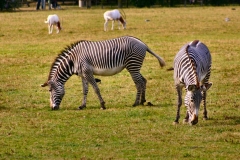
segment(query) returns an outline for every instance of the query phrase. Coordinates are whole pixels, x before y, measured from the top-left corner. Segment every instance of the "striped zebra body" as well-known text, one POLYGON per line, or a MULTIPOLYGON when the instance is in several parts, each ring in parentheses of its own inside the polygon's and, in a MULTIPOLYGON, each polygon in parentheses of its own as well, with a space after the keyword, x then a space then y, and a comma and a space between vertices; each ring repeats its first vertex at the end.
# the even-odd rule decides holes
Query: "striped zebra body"
POLYGON ((184 122, 188 122, 193 125, 198 123, 198 114, 200 106, 201 100, 203 100, 204 106, 204 119, 207 119, 206 100, 206 91, 211 87, 212 83, 209 82, 210 75, 211 71, 211 56, 209 51, 206 45, 197 40, 183 46, 177 54, 174 60, 174 79, 178 97, 177 108, 177 114, 176 119, 174 122, 175 124, 178 123, 180 116, 180 108, 182 104, 182 88, 185 87, 186 91, 186 95, 184 101, 185 105, 187 108, 187 113, 184 122))
POLYGON ((120 72, 125 68, 129 71, 135 84, 137 89, 137 93, 135 102, 133 106, 142 104, 146 101, 145 99, 146 79, 140 74, 140 70, 147 50, 151 54, 157 58, 161 66, 164 66, 165 64, 164 60, 149 49, 146 44, 134 37, 128 36, 102 41, 80 41, 67 48, 57 57, 55 61, 52 65, 47 82, 42 85, 42 87, 49 86, 50 88, 50 101, 52 109, 58 109, 64 94, 64 84, 74 73, 82 78, 83 90, 83 100, 81 105, 78 109, 82 109, 86 107, 86 102, 88 90, 88 82, 92 85, 100 101, 101 107, 103 109, 105 109, 105 103, 100 93, 100 91, 94 78, 94 75, 106 76, 110 76, 116 74, 120 72))

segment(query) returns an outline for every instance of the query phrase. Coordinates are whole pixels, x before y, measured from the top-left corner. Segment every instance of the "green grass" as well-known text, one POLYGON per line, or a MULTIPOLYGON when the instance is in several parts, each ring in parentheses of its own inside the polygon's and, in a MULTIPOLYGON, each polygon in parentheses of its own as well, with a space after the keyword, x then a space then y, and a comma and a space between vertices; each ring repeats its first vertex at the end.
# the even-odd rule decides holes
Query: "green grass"
MULTIPOLYGON (((0 144, 0 159, 172 159, 240 159, 239 151, 240 147, 240 85, 239 78, 240 62, 240 37, 240 7, 234 5, 235 11, 230 7, 202 7, 138 9, 125 9, 127 16, 127 30, 116 30, 107 32, 103 32, 103 9, 81 9, 77 7, 63 6, 63 10, 47 11, 35 11, 27 10, 9 13, 5 12, 0 14, 1 23, 0 28, 0 144), (87 108, 81 111, 77 110, 82 98, 82 87, 80 79, 76 76, 71 77, 65 85, 66 93, 58 111, 51 111, 49 104, 49 96, 48 89, 39 86, 47 80, 50 67, 55 57, 68 45, 79 40, 103 40, 118 37, 124 35, 136 36, 146 43, 153 51, 163 57, 168 65, 164 69, 160 69, 158 62, 153 56, 147 54, 141 72, 148 81, 147 86, 146 99, 155 105, 151 107, 147 106, 131 107, 135 99, 136 90, 129 74, 126 70, 112 77, 99 77, 102 81, 99 87, 106 104, 107 110, 100 110, 100 104, 91 86, 89 90, 87 108), (213 85, 208 92, 207 103, 209 120, 203 121, 200 114, 199 123, 195 126, 181 124, 172 126, 176 113, 176 94, 173 79, 173 72, 167 72, 166 69, 172 66, 174 57, 182 45, 195 39, 199 39, 209 47, 213 59, 211 81, 213 85), (54 13, 58 14, 63 22, 63 31, 57 34, 48 35, 47 25, 43 23, 48 15, 54 13), (226 17, 230 18, 230 22, 225 22, 226 17), (147 18, 150 22, 144 22, 147 18)), ((181 123, 186 111, 185 107, 181 107, 181 123)))

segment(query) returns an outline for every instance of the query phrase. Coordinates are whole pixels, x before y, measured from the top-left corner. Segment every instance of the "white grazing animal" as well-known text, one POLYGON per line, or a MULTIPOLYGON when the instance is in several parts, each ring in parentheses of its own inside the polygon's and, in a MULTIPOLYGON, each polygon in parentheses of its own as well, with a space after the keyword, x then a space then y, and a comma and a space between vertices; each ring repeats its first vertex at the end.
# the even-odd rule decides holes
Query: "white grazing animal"
POLYGON ((105 20, 104 27, 104 31, 107 31, 108 29, 107 24, 108 26, 108 21, 112 21, 112 28, 111 28, 113 31, 114 27, 114 22, 115 20, 119 21, 119 30, 120 28, 120 22, 122 23, 123 29, 126 29, 126 22, 123 18, 119 11, 120 10, 115 9, 114 10, 108 11, 106 11, 103 15, 105 20))
POLYGON ((57 15, 55 14, 53 15, 49 15, 46 21, 44 22, 49 24, 48 25, 49 34, 52 34, 54 24, 55 26, 56 24, 57 32, 58 34, 61 29, 62 29, 60 25, 60 21, 57 15))

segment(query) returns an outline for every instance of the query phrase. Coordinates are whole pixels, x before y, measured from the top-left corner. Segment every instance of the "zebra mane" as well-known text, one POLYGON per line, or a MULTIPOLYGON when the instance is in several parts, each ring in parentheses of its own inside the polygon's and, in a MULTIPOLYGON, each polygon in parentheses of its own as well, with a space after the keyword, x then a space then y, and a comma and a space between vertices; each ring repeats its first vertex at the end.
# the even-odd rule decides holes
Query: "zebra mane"
POLYGON ((50 70, 48 78, 49 81, 51 79, 54 73, 58 67, 58 66, 62 60, 66 59, 71 55, 71 51, 70 53, 69 51, 75 48, 79 43, 87 41, 88 40, 82 40, 75 42, 65 47, 55 59, 52 64, 50 70))
POLYGON ((198 89, 200 87, 200 85, 197 74, 196 63, 191 57, 188 51, 189 47, 194 46, 196 46, 197 43, 195 43, 197 41, 194 41, 194 44, 193 45, 191 44, 186 47, 186 52, 185 52, 187 55, 191 63, 191 66, 194 72, 196 79, 197 84, 196 85, 198 89))

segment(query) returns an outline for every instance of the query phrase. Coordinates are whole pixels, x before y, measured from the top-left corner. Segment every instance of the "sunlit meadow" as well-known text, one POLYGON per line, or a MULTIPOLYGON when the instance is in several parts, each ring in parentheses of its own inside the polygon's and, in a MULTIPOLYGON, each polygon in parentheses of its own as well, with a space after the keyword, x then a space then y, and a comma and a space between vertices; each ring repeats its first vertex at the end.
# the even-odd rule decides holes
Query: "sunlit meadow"
POLYGON ((29 9, 23 8, 14 12, 0 12, 0 128, 0 159, 236 159, 240 159, 240 84, 239 80, 240 62, 240 6, 216 7, 191 7, 169 8, 128 8, 124 9, 127 16, 127 30, 118 30, 116 24, 114 31, 103 32, 103 12, 111 8, 102 8, 81 9, 76 6, 62 6, 61 10, 34 11, 35 5, 29 9), (58 111, 51 111, 49 104, 49 96, 48 89, 39 86, 47 80, 50 67, 54 59, 66 46, 79 40, 103 40, 128 35, 137 37, 147 44, 153 51, 165 59, 166 67, 161 69, 156 59, 147 53, 141 72, 147 80, 146 100, 154 105, 133 107, 136 91, 135 86, 129 74, 126 70, 114 76, 104 77, 96 76, 103 81, 99 86, 102 95, 106 103, 107 110, 100 110, 100 104, 91 86, 89 90, 87 106, 86 110, 76 110, 82 101, 82 89, 81 80, 76 76, 72 76, 65 85, 65 96, 58 111), (191 126, 181 123, 187 109, 182 105, 180 125, 172 125, 176 115, 176 93, 173 80, 173 72, 165 70, 172 66, 174 57, 183 44, 196 39, 200 40, 208 46, 213 58, 211 81, 213 85, 208 92, 207 105, 209 120, 202 121, 202 107, 198 125, 191 126), (55 29, 52 35, 48 34, 47 24, 44 23, 48 15, 54 13, 58 14, 61 20, 63 29, 58 35, 55 29), (227 17, 230 21, 224 21, 227 17))

